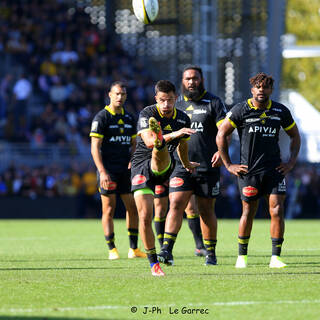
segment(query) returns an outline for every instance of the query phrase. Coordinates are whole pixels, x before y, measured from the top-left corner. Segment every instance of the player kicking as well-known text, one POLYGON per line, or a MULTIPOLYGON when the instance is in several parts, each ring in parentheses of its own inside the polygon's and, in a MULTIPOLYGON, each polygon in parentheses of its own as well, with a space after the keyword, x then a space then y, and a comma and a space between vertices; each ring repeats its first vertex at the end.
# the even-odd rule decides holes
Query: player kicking
POLYGON ((190 129, 190 120, 186 114, 178 110, 174 107, 176 100, 176 90, 174 85, 170 82, 166 80, 159 80, 155 87, 155 99, 157 104, 144 108, 139 115, 138 126, 137 146, 132 159, 132 168, 131 177, 132 189, 139 216, 139 228, 141 237, 150 263, 152 275, 157 276, 165 276, 158 262, 155 246, 155 239, 152 227, 153 209, 155 186, 160 185, 167 181, 174 168, 174 162, 172 154, 176 147, 182 163, 187 171, 193 172, 198 165, 197 163, 190 162, 188 158, 188 146, 187 141, 194 130, 190 129))
POLYGON ((238 237, 239 253, 236 264, 236 268, 247 268, 247 250, 254 218, 258 205, 259 198, 264 195, 268 204, 271 220, 270 232, 272 243, 272 255, 269 266, 271 268, 282 268, 287 266, 280 257, 281 249, 284 238, 284 203, 286 190, 285 175, 295 166, 300 147, 300 135, 297 127, 288 108, 281 104, 269 99, 273 89, 274 79, 264 73, 260 73, 250 79, 252 97, 246 101, 236 104, 227 115, 227 118, 220 127, 217 137, 217 143, 220 154, 228 171, 238 177, 238 184, 242 202, 242 215, 240 220, 238 237), (241 164, 232 164, 228 152, 227 137, 237 128, 240 140, 241 164), (279 142, 279 133, 281 126, 290 138, 290 156, 287 162, 281 162, 279 142))
POLYGON ((90 134, 91 138, 91 151, 97 170, 99 189, 101 195, 102 207, 102 225, 106 241, 109 248, 109 260, 115 260, 120 258, 115 242, 113 218, 116 206, 116 193, 120 194, 121 198, 124 203, 126 210, 126 219, 130 246, 128 254, 128 258, 145 258, 146 254, 137 247, 138 235, 138 215, 133 196, 131 192, 130 169, 130 165, 131 149, 135 149, 136 129, 134 118, 123 108, 126 98, 126 86, 121 82, 116 82, 112 84, 109 92, 110 104, 98 113, 93 120, 90 134))

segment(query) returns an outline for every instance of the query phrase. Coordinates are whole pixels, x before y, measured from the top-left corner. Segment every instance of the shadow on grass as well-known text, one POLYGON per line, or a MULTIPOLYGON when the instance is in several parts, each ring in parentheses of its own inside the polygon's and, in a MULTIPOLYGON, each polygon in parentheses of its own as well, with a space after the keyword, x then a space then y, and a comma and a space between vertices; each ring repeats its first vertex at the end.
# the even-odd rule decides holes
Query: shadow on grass
POLYGON ((43 271, 54 270, 117 270, 121 269, 126 270, 129 268, 127 267, 123 267, 115 266, 113 267, 46 267, 38 268, 40 267, 30 268, 22 268, 24 267, 19 268, 15 267, 11 268, 0 268, 0 272, 3 271, 38 271, 45 270, 43 271))
MULTIPOLYGON (((52 316, 54 317, 48 316, 49 317, 45 316, 0 316, 0 320, 101 320, 101 318, 91 318, 85 317, 87 318, 69 317, 60 317, 52 316)), ((113 318, 108 317, 107 318, 103 318, 103 320, 126 320, 123 318, 119 318, 111 317, 113 318)))

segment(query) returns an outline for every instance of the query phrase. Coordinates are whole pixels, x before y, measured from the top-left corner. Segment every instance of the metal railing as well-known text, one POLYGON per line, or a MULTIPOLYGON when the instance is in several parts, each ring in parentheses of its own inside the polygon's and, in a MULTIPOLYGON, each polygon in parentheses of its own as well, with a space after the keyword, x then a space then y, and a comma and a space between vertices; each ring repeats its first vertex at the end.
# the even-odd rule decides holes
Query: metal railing
POLYGON ((17 166, 24 165, 32 167, 43 166, 47 166, 52 164, 56 164, 64 166, 70 166, 75 161, 81 163, 88 163, 92 162, 90 151, 90 146, 84 146, 79 149, 74 144, 67 144, 63 146, 58 146, 55 144, 46 144, 42 146, 33 146, 27 143, 14 143, 0 142, 0 170, 3 170, 13 164, 17 166))

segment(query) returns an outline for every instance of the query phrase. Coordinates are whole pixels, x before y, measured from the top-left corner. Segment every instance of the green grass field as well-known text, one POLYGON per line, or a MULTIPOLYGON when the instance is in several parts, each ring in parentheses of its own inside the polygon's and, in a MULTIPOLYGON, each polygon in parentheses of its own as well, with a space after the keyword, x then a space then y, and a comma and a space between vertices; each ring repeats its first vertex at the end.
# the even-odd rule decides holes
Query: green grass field
POLYGON ((116 243, 122 259, 115 261, 107 261, 107 251, 99 220, 0 220, 0 319, 144 319, 212 319, 216 320, 221 319, 320 319, 320 221, 287 221, 286 226, 286 233, 282 256, 289 267, 283 269, 275 270, 268 267, 271 249, 268 220, 256 220, 249 246, 248 269, 234 269, 237 252, 237 236, 238 220, 219 220, 217 253, 219 266, 203 266, 204 259, 193 256, 194 245, 192 237, 185 221, 178 237, 174 252, 175 266, 171 267, 163 266, 167 277, 159 278, 152 277, 146 259, 127 260, 128 241, 124 220, 115 220, 116 243))

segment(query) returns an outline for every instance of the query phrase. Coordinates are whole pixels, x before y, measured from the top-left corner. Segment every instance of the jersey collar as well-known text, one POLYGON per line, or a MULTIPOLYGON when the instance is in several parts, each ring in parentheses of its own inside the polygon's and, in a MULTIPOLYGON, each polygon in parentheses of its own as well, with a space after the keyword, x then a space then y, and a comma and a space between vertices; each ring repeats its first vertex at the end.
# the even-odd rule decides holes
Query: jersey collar
MULTIPOLYGON (((204 91, 196 101, 198 101, 202 99, 207 92, 205 89, 204 91)), ((192 100, 190 99, 185 96, 184 95, 184 100, 187 101, 192 100)))
MULTIPOLYGON (((247 100, 247 102, 250 108, 257 110, 258 108, 253 105, 251 101, 251 98, 247 100)), ((269 99, 266 109, 270 109, 271 107, 272 101, 269 99)))
MULTIPOLYGON (((172 119, 175 119, 176 117, 177 112, 175 107, 174 106, 172 119)), ((159 115, 160 115, 161 118, 163 118, 165 117, 161 114, 160 109, 158 105, 156 105, 157 110, 159 115)))
MULTIPOLYGON (((110 108, 110 105, 106 105, 108 106, 105 106, 105 108, 108 112, 114 116, 117 114, 110 108)), ((125 109, 121 108, 121 114, 124 115, 124 110, 125 109)))

